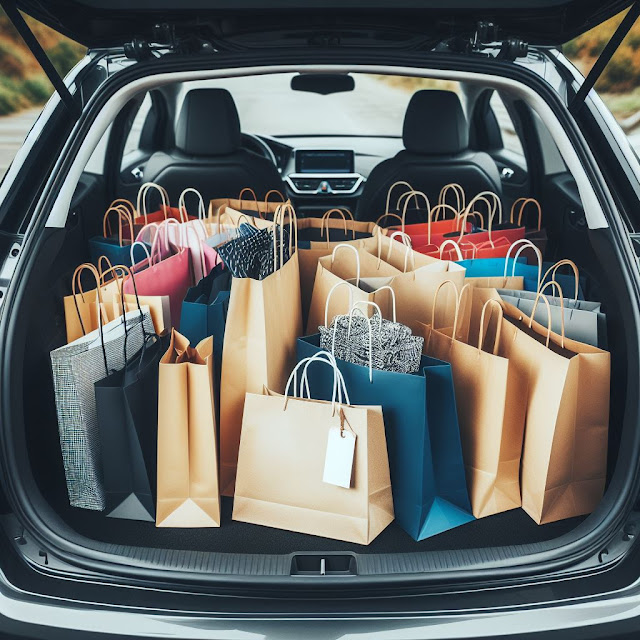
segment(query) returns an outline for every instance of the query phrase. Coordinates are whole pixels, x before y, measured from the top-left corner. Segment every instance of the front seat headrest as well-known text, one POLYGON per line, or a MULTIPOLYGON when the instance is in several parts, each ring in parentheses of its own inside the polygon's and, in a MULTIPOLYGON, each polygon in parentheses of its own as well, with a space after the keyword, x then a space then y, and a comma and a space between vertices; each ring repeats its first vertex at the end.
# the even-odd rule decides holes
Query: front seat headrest
POLYGON ((241 129, 237 110, 231 94, 225 89, 216 88, 192 89, 185 96, 176 127, 175 138, 176 147, 185 154, 201 156, 227 155, 237 150, 241 144, 241 129))
POLYGON ((420 90, 413 95, 409 103, 404 120, 403 135, 403 142, 406 149, 410 152, 418 154, 455 154, 468 149, 468 128, 465 116, 458 95, 452 91, 442 90, 420 90))

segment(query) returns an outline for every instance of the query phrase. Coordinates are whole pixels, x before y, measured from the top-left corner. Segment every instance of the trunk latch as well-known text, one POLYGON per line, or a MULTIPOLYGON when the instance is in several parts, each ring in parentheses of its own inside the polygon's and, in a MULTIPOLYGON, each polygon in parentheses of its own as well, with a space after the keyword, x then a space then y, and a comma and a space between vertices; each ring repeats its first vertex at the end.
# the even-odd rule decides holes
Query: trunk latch
POLYGON ((357 575, 357 567, 356 556, 349 554, 297 554, 292 557, 291 571, 291 575, 310 576, 342 576, 357 575))

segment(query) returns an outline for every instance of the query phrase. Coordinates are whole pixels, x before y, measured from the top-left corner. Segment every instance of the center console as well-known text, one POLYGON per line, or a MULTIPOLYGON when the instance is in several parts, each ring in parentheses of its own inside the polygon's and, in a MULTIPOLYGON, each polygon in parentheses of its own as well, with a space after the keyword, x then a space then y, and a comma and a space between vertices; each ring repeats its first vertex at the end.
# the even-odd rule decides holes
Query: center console
POLYGON ((285 179, 293 193, 305 196, 316 195, 333 195, 338 196, 355 194, 364 180, 363 176, 354 171, 355 154, 353 150, 301 149, 296 149, 294 153, 294 161, 295 171, 287 175, 285 179))

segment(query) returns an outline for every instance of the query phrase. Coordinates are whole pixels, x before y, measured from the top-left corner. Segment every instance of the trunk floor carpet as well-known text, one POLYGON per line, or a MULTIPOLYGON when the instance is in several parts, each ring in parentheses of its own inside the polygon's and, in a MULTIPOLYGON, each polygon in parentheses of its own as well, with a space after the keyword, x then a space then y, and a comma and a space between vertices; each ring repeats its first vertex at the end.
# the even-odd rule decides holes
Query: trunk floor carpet
POLYGON ((61 514, 71 527, 84 536, 102 542, 132 546, 184 550, 256 554, 284 554, 309 551, 351 551, 361 553, 394 553, 447 550, 528 544, 551 540, 565 534, 583 521, 584 517, 570 519, 546 525, 539 526, 523 511, 519 509, 474 521, 417 543, 394 522, 369 545, 365 546, 238 522, 231 520, 232 498, 223 498, 222 527, 207 529, 172 529, 156 528, 153 523, 122 520, 105 517, 104 514, 66 507, 61 514))

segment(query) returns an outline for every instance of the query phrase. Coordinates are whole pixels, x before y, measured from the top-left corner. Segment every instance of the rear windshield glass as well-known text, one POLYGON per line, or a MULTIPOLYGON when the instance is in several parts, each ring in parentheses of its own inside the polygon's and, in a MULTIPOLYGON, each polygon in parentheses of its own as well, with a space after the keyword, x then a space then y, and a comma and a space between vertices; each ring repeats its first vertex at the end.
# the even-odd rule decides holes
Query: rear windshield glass
POLYGON ((401 136, 403 120, 409 100, 415 91, 424 88, 438 88, 458 91, 457 82, 399 76, 382 76, 363 74, 351 74, 356 82, 354 91, 325 95, 291 90, 291 78, 296 74, 271 74, 267 75, 192 82, 182 87, 181 99, 188 90, 200 87, 218 87, 227 89, 232 95, 238 110, 243 132, 276 136, 299 135, 330 135, 401 136))

